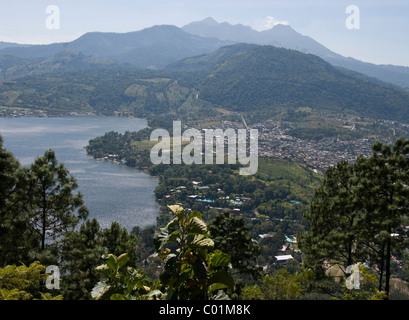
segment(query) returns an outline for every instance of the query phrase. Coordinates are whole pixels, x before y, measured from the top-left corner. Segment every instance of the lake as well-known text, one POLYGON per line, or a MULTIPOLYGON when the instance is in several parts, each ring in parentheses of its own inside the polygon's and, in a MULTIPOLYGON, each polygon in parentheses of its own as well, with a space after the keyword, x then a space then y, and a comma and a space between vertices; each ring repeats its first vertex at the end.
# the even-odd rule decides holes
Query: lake
POLYGON ((80 191, 83 195, 83 199, 90 212, 89 219, 96 218, 99 222, 102 228, 107 228, 115 221, 130 230, 135 226, 141 227, 156 224, 156 218, 159 213, 159 207, 154 198, 154 190, 158 183, 156 179, 142 171, 124 166, 108 162, 100 162, 87 155, 84 148, 89 140, 110 131, 116 131, 122 133, 126 131, 138 131, 148 126, 145 119, 94 116, 90 117, 30 118, 0 118, 0 134, 3 138, 3 146, 15 156, 23 166, 30 166, 36 157, 44 155, 46 150, 51 149, 55 151, 58 160, 63 163, 77 180, 79 187, 76 191, 80 191))

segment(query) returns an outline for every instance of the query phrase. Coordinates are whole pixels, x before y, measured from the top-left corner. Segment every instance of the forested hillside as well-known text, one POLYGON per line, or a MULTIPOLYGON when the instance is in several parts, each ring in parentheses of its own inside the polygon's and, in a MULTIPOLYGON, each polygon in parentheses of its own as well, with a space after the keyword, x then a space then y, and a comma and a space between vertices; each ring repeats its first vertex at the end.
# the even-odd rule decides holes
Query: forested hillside
POLYGON ((236 45, 231 47, 220 49, 216 53, 201 57, 188 59, 176 66, 184 70, 191 66, 195 69, 209 66, 196 87, 200 93, 200 98, 228 109, 246 112, 264 112, 264 117, 285 109, 293 109, 309 107, 315 110, 321 110, 335 112, 349 112, 363 116, 368 115, 385 119, 398 119, 398 117, 408 118, 408 94, 401 89, 388 87, 346 73, 332 66, 317 56, 303 54, 297 51, 267 46, 236 45), (229 50, 228 59, 224 54, 225 50, 229 50))

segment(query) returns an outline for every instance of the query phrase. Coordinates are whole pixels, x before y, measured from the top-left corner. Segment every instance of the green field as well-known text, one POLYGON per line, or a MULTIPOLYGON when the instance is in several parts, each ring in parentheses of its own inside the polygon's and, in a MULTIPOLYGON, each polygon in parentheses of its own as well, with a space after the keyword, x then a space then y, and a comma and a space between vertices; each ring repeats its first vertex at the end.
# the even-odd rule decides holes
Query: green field
POLYGON ((313 172, 312 170, 308 169, 306 165, 282 159, 264 158, 260 158, 258 171, 255 177, 273 186, 279 186, 288 185, 293 193, 297 195, 298 199, 308 201, 313 196, 315 189, 319 187, 323 177, 320 175, 313 172))

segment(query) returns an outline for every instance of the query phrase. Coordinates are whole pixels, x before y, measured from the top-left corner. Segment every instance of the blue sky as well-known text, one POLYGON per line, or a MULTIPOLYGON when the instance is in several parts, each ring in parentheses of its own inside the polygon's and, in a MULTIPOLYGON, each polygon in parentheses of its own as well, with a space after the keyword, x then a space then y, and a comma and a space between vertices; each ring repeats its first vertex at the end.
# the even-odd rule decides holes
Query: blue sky
POLYGON ((236 0, 189 0, 45 0, 0 0, 0 41, 24 43, 46 43, 70 41, 89 31, 118 32, 125 32, 141 30, 159 24, 172 24, 180 27, 190 22, 212 17, 219 22, 239 23, 250 26, 258 30, 269 28, 278 23, 288 24, 297 31, 313 38, 330 49, 342 55, 377 64, 389 64, 409 66, 409 1, 405 0, 380 1, 376 0, 339 0, 335 1, 311 0, 304 1, 294 0, 278 1, 256 0, 252 1, 236 0), (345 23, 349 15, 345 11, 349 5, 356 5, 360 11, 360 29, 348 30, 345 23), (46 8, 50 5, 56 5, 60 12, 60 29, 47 29, 45 20, 51 15, 46 13, 46 8))

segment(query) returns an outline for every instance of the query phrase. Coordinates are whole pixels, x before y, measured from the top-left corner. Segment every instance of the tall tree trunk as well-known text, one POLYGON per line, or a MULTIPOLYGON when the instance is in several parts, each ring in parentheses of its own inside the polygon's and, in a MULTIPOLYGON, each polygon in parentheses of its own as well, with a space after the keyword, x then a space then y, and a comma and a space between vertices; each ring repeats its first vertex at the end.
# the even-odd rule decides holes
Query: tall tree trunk
POLYGON ((383 243, 382 245, 381 254, 380 271, 379 285, 378 290, 381 291, 382 291, 383 274, 384 268, 384 249, 385 245, 383 243))
POLYGON ((386 261, 386 266, 385 285, 385 289, 387 297, 386 299, 389 299, 390 283, 390 273, 391 273, 390 269, 391 251, 391 239, 389 238, 387 242, 387 246, 386 261))
POLYGON ((42 235, 41 250, 44 251, 45 247, 46 226, 46 190, 44 187, 43 192, 43 200, 42 217, 42 235))

